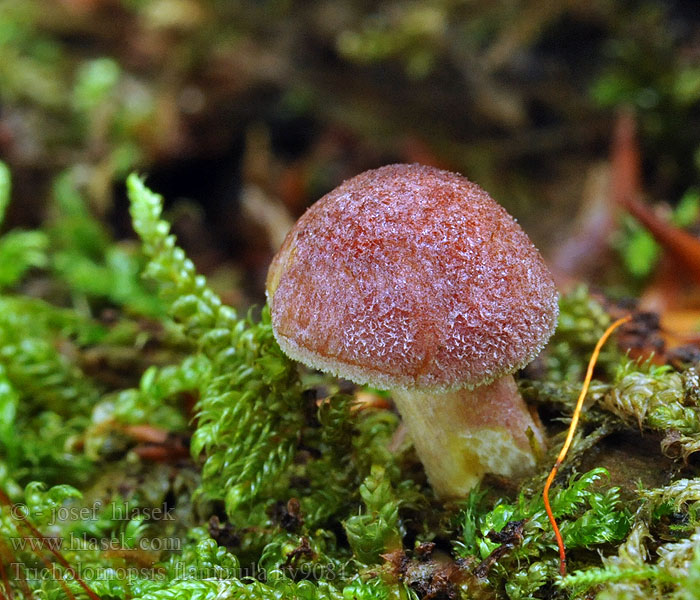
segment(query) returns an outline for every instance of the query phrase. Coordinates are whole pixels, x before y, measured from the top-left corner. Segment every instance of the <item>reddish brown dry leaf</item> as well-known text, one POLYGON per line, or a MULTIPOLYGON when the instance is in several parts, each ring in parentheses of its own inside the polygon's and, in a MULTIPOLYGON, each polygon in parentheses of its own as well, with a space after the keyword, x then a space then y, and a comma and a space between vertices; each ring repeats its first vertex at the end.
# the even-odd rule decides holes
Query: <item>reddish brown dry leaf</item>
POLYGON ((610 167, 606 164, 592 166, 587 173, 581 203, 566 239, 555 249, 551 256, 550 264, 553 275, 560 290, 565 291, 575 286, 579 280, 593 278, 600 269, 600 265, 605 262, 606 255, 611 253, 608 241, 615 228, 615 216, 616 208, 610 200, 610 167))
POLYGON ((667 310, 661 317, 662 334, 670 347, 674 347, 695 342, 700 342, 700 308, 688 309, 667 310))
POLYGON ((124 432, 135 440, 141 442, 157 444, 164 444, 168 438, 169 432, 166 430, 147 424, 141 424, 139 425, 132 425, 124 427, 124 432))
POLYGON ((660 218, 647 206, 640 201, 641 179, 640 155, 636 135, 636 125, 633 113, 628 111, 621 114, 616 127, 612 153, 613 174, 611 191, 613 200, 623 207, 646 227, 654 237, 675 260, 680 265, 684 267, 695 282, 700 284, 700 240, 660 218))

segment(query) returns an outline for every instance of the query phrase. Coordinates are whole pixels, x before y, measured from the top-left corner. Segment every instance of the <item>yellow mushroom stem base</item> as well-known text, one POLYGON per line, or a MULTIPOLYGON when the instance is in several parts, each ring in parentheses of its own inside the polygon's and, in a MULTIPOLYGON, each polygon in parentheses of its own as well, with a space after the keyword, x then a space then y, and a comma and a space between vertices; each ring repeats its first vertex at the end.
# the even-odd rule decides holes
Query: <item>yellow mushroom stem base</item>
POLYGON ((430 483, 438 496, 444 499, 465 497, 487 472, 509 478, 523 476, 531 471, 544 447, 544 439, 540 428, 533 419, 519 392, 512 376, 506 376, 486 386, 447 392, 430 392, 411 390, 393 390, 392 395, 426 471, 430 483))

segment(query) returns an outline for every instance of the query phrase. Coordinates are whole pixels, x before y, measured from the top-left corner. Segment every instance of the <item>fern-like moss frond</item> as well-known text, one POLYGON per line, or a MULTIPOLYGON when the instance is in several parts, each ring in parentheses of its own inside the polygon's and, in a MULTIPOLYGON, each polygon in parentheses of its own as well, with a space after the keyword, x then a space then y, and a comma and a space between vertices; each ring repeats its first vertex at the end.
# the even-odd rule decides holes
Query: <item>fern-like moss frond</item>
POLYGON ((177 246, 166 222, 161 219, 162 199, 148 189, 140 178, 132 174, 127 181, 134 227, 142 239, 145 253, 151 258, 145 272, 158 283, 171 316, 184 330, 211 364, 208 376, 200 379, 201 398, 198 404, 197 429, 192 439, 191 448, 193 456, 205 455, 202 487, 209 497, 225 499, 228 514, 233 514, 239 505, 255 497, 267 485, 275 481, 291 462, 303 420, 300 383, 294 366, 283 354, 274 339, 268 312, 263 310, 260 322, 254 323, 251 318, 239 319, 233 309, 222 304, 220 298, 207 287, 205 278, 197 273, 193 264, 177 246))
MULTIPOLYGON (((463 539, 456 549, 463 556, 475 556, 483 561, 481 569, 488 567, 490 581, 497 586, 502 579, 509 598, 528 598, 548 582, 553 583, 556 578, 556 547, 541 495, 529 499, 521 495, 516 503, 500 502, 488 513, 481 513, 483 501, 479 492, 475 490, 465 504, 461 517, 463 525, 463 539), (513 571, 519 572, 518 577, 512 578, 513 571)), ((555 490, 551 497, 552 512, 556 514, 568 551, 580 549, 584 551, 624 539, 630 528, 630 515, 623 507, 617 487, 604 491, 596 489, 599 482, 608 476, 606 469, 598 468, 570 479, 567 486, 555 490)))
POLYGON ((383 467, 376 465, 360 487, 360 492, 366 508, 363 514, 350 517, 344 524, 349 543, 356 557, 364 563, 369 564, 377 562, 381 554, 395 551, 401 548, 401 540, 404 534, 399 518, 399 502, 393 490, 390 482, 385 476, 385 471, 383 467))

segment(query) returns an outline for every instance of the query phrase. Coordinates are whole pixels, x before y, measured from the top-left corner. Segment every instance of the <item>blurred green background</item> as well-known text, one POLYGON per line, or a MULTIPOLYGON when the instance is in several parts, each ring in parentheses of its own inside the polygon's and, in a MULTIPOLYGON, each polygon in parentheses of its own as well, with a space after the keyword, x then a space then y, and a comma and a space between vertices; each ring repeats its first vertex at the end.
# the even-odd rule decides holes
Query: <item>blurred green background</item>
MULTIPOLYGON (((693 0, 562 0, 547 3, 538 0, 314 1, 270 0, 0 0, 0 156, 13 170, 15 193, 5 227, 38 225, 50 213, 48 198, 58 175, 68 176, 84 193, 92 210, 120 237, 131 236, 123 187, 124 176, 133 169, 148 175, 148 184, 165 195, 178 238, 203 271, 230 284, 233 304, 260 303, 265 269, 289 222, 340 181, 363 170, 391 162, 423 162, 459 171, 485 188, 515 215, 552 262, 580 278, 601 277, 600 260, 582 266, 560 258, 561 248, 577 230, 576 214, 590 209, 608 179, 604 169, 619 110, 634 110, 638 123, 645 192, 651 200, 674 206, 697 184, 700 165, 700 11, 693 0)), ((631 271, 649 272, 654 253, 632 235, 631 271)))

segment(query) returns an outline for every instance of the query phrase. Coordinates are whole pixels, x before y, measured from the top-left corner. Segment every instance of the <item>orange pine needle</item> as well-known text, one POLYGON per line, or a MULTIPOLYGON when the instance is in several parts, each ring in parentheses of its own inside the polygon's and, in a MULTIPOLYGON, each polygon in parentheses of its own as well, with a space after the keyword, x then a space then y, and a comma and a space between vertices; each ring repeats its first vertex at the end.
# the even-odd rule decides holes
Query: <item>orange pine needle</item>
POLYGON ((552 511, 549 499, 549 489, 567 453, 572 442, 581 412, 584 400, 589 388, 594 368, 603 345, 614 331, 621 325, 631 320, 631 315, 617 320, 609 326, 597 342, 588 365, 587 372, 583 384, 571 421, 566 440, 548 477, 544 486, 543 497, 546 512, 553 529, 559 550, 560 560, 560 572, 562 576, 566 576, 566 555, 564 541, 552 511))
MULTIPOLYGON (((100 598, 86 583, 79 575, 75 569, 70 565, 63 555, 50 544, 47 539, 27 518, 15 513, 11 511, 11 516, 17 524, 29 532, 31 536, 42 542, 43 547, 45 547, 83 589, 91 600, 100 600, 100 598)), ((58 571, 58 582, 70 600, 75 600, 75 596, 71 591, 62 575, 58 571)), ((13 506, 9 497, 0 487, 0 504, 10 508, 13 506)), ((51 569, 51 563, 41 552, 37 552, 37 555, 47 568, 51 569)))

